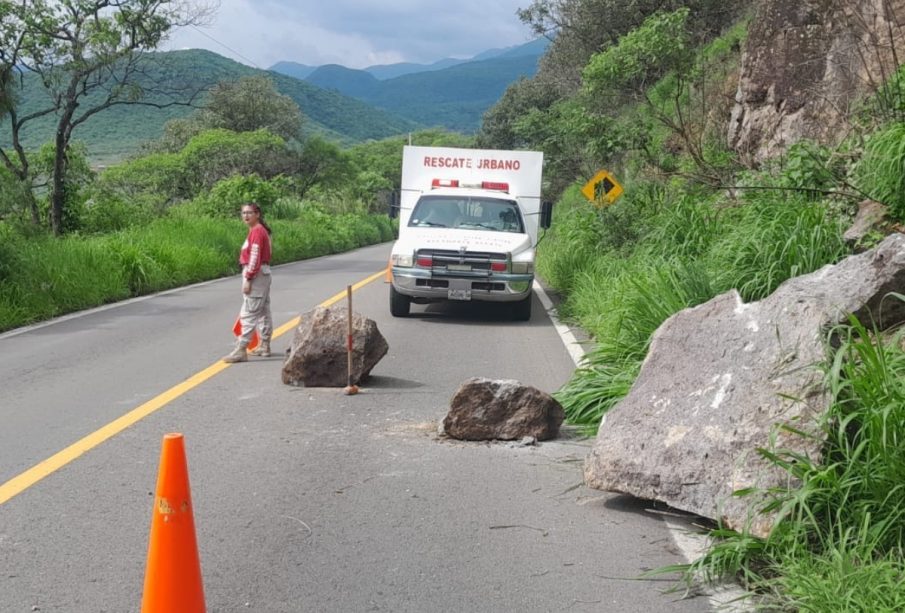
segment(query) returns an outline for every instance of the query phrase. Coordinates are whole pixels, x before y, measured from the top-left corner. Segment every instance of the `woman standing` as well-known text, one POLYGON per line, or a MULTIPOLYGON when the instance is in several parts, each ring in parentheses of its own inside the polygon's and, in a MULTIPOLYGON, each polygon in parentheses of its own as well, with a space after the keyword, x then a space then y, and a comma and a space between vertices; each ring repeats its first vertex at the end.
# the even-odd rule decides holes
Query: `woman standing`
POLYGON ((264 223, 260 207, 255 203, 248 203, 242 206, 241 215, 249 230, 246 240, 241 249, 239 260, 242 270, 243 286, 242 284, 243 302, 240 313, 241 332, 234 350, 222 359, 226 363, 246 362, 248 358, 247 347, 257 327, 261 344, 250 353, 255 356, 266 357, 271 356, 270 345, 273 326, 270 302, 271 272, 270 268, 271 254, 270 228, 264 223))

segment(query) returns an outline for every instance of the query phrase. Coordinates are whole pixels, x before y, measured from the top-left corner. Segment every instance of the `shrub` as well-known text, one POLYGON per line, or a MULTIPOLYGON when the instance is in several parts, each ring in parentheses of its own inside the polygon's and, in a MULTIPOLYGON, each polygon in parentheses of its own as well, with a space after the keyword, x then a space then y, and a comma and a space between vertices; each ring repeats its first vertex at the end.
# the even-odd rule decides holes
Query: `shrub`
POLYGON ((85 203, 81 216, 81 231, 90 234, 108 234, 134 226, 139 226, 147 224, 160 215, 149 195, 143 194, 131 199, 127 199, 114 191, 109 189, 99 188, 94 190, 91 196, 85 203))
POLYGON ((864 155, 858 165, 856 173, 862 190, 869 194, 872 198, 889 206, 892 214, 899 222, 905 222, 905 123, 895 123, 871 136, 867 143, 864 155))
POLYGON ((219 181, 208 193, 196 199, 198 213, 209 217, 231 219, 237 216, 243 204, 250 202, 255 202, 261 206, 266 219, 272 206, 276 203, 280 196, 280 191, 272 182, 263 180, 258 175, 235 175, 219 181))

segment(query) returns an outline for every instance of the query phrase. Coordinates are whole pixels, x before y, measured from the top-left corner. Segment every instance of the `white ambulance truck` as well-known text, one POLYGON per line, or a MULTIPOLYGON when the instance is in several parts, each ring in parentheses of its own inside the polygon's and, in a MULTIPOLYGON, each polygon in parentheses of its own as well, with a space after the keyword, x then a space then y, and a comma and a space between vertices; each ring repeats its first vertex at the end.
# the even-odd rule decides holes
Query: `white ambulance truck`
POLYGON ((539 228, 550 226, 551 204, 541 202, 541 189, 543 154, 539 152, 405 146, 403 154, 399 219, 399 236, 391 251, 392 284, 390 290, 390 312, 395 317, 408 316, 412 302, 419 304, 437 301, 482 301, 511 303, 514 320, 530 320, 536 248, 539 228))

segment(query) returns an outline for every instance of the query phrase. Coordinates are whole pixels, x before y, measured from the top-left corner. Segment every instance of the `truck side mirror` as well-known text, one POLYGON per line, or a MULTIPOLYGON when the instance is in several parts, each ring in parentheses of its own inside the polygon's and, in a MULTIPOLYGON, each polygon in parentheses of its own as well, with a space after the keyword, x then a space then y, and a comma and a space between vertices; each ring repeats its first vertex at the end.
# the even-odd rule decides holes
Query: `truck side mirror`
POLYGON ((552 223, 552 217, 553 201, 543 201, 541 208, 540 222, 540 226, 545 229, 551 227, 552 223))
POLYGON ((388 217, 391 219, 395 219, 399 214, 400 205, 399 202, 399 194, 397 191, 393 191, 390 196, 389 200, 388 213, 388 217))

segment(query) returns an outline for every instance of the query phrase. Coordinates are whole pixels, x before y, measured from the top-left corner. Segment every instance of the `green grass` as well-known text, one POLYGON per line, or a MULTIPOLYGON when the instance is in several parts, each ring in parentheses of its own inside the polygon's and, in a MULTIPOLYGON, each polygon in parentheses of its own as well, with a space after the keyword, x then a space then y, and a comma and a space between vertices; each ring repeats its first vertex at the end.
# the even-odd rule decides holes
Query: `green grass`
POLYGON ((836 262, 849 252, 842 239, 843 220, 831 214, 825 204, 812 202, 805 197, 794 192, 777 192, 768 191, 757 194, 747 205, 725 212, 720 234, 707 257, 712 261, 708 265, 720 279, 720 286, 737 288, 744 301, 755 301, 765 298, 787 279, 812 272, 826 264, 836 262))
POLYGON ((905 219, 905 123, 895 122, 874 134, 868 139, 864 155, 858 165, 856 174, 860 187, 874 199, 889 206, 897 219, 901 220, 905 219))
POLYGON ((712 533, 715 545, 701 558, 685 569, 687 579, 734 576, 751 590, 759 593, 764 606, 783 611, 842 612, 905 611, 905 452, 905 355, 902 331, 889 338, 853 320, 835 331, 841 345, 831 353, 825 377, 833 399, 825 420, 826 444, 821 462, 779 451, 766 456, 795 476, 800 486, 793 490, 772 492, 765 509, 779 511, 779 522, 766 540, 720 528, 712 533))
POLYGON ((774 291, 783 281, 841 260, 848 252, 842 238, 842 223, 823 205, 793 191, 765 190, 752 193, 743 205, 726 206, 716 197, 689 196, 679 191, 644 189, 627 193, 617 206, 631 212, 630 216, 607 209, 597 210, 571 191, 555 208, 555 227, 539 249, 538 273, 567 298, 559 312, 593 334, 597 345, 571 379, 556 395, 566 411, 567 421, 595 431, 601 417, 627 393, 646 354, 652 334, 671 314, 707 301, 735 287, 746 301, 760 300, 774 291), (622 220, 622 228, 613 229, 615 219, 622 220))
MULTIPOLYGON (((114 301, 237 273, 238 251, 247 230, 239 221, 187 216, 179 213, 178 206, 172 214, 143 226, 94 237, 68 236, 60 239, 38 236, 27 240, 10 232, 6 233, 3 250, 4 263, 0 273, 0 332, 64 314, 114 301)), ((394 229, 392 222, 384 216, 347 214, 334 216, 315 212, 302 212, 297 219, 271 221, 275 264, 335 253, 393 239, 394 229)))

